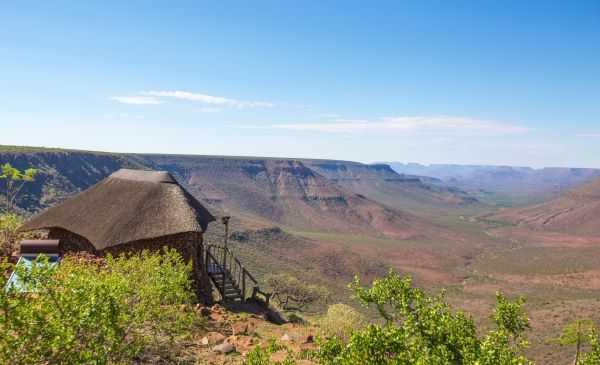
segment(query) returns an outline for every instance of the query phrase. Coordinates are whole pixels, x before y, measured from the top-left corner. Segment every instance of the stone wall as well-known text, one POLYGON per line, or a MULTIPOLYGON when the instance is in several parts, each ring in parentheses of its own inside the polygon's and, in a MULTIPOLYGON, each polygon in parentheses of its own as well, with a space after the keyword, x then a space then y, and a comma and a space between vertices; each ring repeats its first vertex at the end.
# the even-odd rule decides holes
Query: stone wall
POLYGON ((48 234, 49 239, 59 239, 59 249, 61 256, 69 252, 76 252, 83 251, 88 252, 92 254, 97 254, 95 249, 91 243, 85 238, 67 230, 60 228, 50 228, 48 234))
POLYGON ((134 241, 108 248, 100 251, 96 251, 90 242, 85 238, 67 230, 59 228, 53 228, 49 230, 48 239, 60 239, 59 248, 62 255, 69 252, 74 252, 85 251, 98 256, 104 256, 108 254, 115 256, 123 254, 127 255, 145 250, 152 252, 159 252, 166 246, 177 250, 186 262, 192 261, 192 275, 194 289, 199 300, 208 303, 212 302, 212 286, 204 268, 205 263, 203 255, 203 237, 201 233, 197 232, 186 232, 149 239, 134 241))

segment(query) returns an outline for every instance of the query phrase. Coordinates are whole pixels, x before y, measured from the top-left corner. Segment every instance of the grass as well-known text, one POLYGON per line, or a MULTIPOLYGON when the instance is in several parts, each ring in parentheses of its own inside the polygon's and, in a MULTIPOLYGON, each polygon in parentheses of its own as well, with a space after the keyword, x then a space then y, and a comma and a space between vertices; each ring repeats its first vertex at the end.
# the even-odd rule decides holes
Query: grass
POLYGON ((24 146, 4 145, 0 145, 0 152, 54 152, 71 153, 78 152, 95 154, 100 155, 118 155, 118 153, 107 152, 86 150, 68 149, 61 148, 47 147, 39 146, 41 147, 31 146, 24 146))

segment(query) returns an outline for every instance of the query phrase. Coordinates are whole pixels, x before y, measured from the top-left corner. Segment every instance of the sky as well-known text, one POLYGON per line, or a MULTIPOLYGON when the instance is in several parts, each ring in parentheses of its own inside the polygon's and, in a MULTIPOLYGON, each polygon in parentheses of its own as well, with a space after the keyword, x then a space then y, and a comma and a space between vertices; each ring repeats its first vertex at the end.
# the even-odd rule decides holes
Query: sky
POLYGON ((367 162, 383 161, 534 166, 600 167, 600 1, 447 1, 54 1, 0 0, 0 144, 71 148, 101 151, 341 159, 367 162))

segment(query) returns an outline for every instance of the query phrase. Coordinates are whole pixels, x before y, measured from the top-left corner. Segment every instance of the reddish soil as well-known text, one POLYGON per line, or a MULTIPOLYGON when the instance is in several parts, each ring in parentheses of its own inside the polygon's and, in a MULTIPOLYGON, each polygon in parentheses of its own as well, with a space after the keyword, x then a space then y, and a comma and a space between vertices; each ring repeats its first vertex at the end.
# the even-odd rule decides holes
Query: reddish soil
POLYGON ((587 234, 600 235, 600 179, 597 179, 592 182, 576 189, 571 192, 549 202, 531 207, 504 210, 497 213, 487 215, 486 218, 514 223, 520 225, 543 227, 550 229, 575 232, 579 232, 587 234))

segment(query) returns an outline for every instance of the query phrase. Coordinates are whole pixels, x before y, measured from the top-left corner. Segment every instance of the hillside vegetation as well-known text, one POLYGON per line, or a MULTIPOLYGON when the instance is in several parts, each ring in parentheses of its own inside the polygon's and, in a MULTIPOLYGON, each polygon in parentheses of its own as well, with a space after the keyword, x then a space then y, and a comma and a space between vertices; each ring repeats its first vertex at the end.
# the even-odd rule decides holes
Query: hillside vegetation
MULTIPOLYGON (((343 364, 480 364, 501 365, 530 363, 521 352, 530 345, 525 338, 530 320, 522 309, 523 297, 511 302, 500 293, 496 294, 496 306, 490 317, 495 326, 484 331, 478 328, 471 316, 455 310, 443 300, 443 292, 434 297, 413 286, 410 279, 392 273, 374 281, 371 286, 364 286, 357 278, 350 286, 356 300, 366 308, 374 308, 383 322, 366 324, 357 312, 344 305, 332 305, 327 315, 311 324, 296 326, 290 323, 282 326, 270 324, 259 315, 239 315, 218 305, 211 308, 192 305, 190 273, 192 264, 185 264, 176 251, 166 250, 160 254, 143 253, 129 257, 99 259, 84 254, 66 257, 60 266, 49 266, 45 256, 37 258, 31 271, 15 268, 25 288, 46 288, 33 295, 17 294, 14 287, 0 291, 0 359, 3 363, 18 364, 42 363, 97 364, 142 363, 241 363, 251 365, 279 363, 292 364, 302 363, 343 364)), ((600 348, 593 324, 586 322, 590 329, 580 341, 591 346, 578 353, 581 365, 591 365, 600 358, 600 348)), ((561 341, 571 343, 567 336, 574 331, 570 326, 561 341)), ((6 285, 6 276, 0 276, 0 285, 6 285)), ((1 270, 7 270, 6 259, 1 270)))
MULTIPOLYGON (((490 324, 488 316, 494 305, 495 291, 501 291, 510 296, 524 295, 530 300, 524 305, 531 317, 530 348, 523 351, 525 356, 544 364, 563 364, 571 358, 569 349, 547 340, 558 335, 565 324, 581 318, 589 318, 598 326, 600 311, 598 293, 600 286, 600 235, 596 229, 598 216, 594 209, 586 210, 564 229, 547 225, 525 224, 492 215, 501 201, 509 205, 521 200, 520 195, 511 195, 510 190, 519 190, 514 180, 498 180, 510 183, 495 192, 484 192, 451 181, 398 174, 385 165, 368 165, 345 161, 301 160, 274 158, 207 156, 120 154, 20 148, 10 148, 0 150, 0 163, 10 163, 22 170, 35 165, 39 172, 34 181, 25 185, 19 200, 19 213, 26 216, 53 205, 89 187, 120 168, 167 170, 216 216, 231 215, 230 240, 231 249, 259 280, 270 274, 283 273, 331 289, 333 303, 341 302, 356 307, 356 302, 350 299, 346 286, 357 275, 365 284, 385 276, 390 267, 403 275, 410 275, 417 286, 433 291, 443 287, 447 290, 446 300, 454 306, 472 314, 476 324, 487 328, 490 324), (585 223, 577 229, 577 222, 585 223)), ((545 186, 584 179, 589 171, 567 169, 545 174, 545 186)), ((594 189, 583 188, 556 201, 593 204, 594 189)), ((204 240, 209 243, 222 243, 224 238, 224 227, 218 221, 209 225, 204 240)), ((327 305, 318 305, 308 311, 310 316, 325 313, 327 305)), ((533 199, 557 195, 546 190, 533 199)), ((369 319, 374 319, 374 313, 366 313, 369 319)), ((514 172, 502 168, 509 176, 514 172)))

